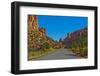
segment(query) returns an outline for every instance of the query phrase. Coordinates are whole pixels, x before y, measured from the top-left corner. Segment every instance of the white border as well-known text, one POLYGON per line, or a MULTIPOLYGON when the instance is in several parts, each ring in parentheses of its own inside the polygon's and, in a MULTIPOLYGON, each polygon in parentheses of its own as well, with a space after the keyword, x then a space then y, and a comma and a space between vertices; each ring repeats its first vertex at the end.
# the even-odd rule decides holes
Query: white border
POLYGON ((20 70, 38 69, 53 68, 69 67, 73 67, 86 66, 93 66, 94 64, 94 11, 86 10, 81 10, 65 9, 50 8, 36 7, 30 7, 22 6, 24 7, 20 7, 20 70), (58 60, 48 60, 44 61, 46 60, 40 61, 27 61, 27 15, 30 14, 45 15, 58 15, 62 16, 60 15, 65 16, 84 16, 86 17, 87 15, 88 19, 88 59, 74 59, 58 60))

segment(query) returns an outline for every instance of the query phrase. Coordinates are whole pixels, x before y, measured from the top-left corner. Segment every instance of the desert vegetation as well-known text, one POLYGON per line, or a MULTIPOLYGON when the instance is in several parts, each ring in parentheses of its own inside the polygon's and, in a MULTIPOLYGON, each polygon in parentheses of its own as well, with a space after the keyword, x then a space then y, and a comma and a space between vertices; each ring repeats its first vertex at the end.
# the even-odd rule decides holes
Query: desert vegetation
POLYGON ((88 45, 87 41, 88 43, 87 39, 88 41, 87 37, 88 39, 87 34, 87 28, 86 28, 79 30, 72 33, 69 35, 69 33, 67 38, 64 38, 66 39, 62 42, 67 45, 64 47, 66 48, 73 52, 75 55, 83 57, 87 57, 88 53, 88 47, 87 49, 88 45))

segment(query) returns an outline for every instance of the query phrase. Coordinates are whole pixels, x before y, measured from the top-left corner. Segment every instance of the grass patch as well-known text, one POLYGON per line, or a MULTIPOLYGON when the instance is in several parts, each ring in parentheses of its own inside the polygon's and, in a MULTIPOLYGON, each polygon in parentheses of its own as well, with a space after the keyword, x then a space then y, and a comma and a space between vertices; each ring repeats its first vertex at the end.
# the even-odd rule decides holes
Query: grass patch
POLYGON ((88 52, 88 51, 87 47, 80 47, 82 48, 76 47, 78 48, 70 48, 69 50, 73 52, 75 55, 80 56, 86 58, 87 58, 88 52))
POLYGON ((56 49, 50 48, 49 49, 39 50, 37 50, 37 51, 33 49, 32 51, 32 49, 28 51, 28 60, 31 60, 39 58, 49 54, 50 53, 54 52, 56 49))

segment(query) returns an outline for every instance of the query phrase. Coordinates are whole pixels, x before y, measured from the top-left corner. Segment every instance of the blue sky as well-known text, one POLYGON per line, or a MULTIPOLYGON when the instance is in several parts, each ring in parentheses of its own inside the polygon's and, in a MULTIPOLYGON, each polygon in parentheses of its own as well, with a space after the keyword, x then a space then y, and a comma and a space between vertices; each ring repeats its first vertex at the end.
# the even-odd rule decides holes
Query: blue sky
POLYGON ((64 39, 67 35, 67 33, 73 32, 77 30, 81 29, 88 26, 88 17, 84 17, 70 16, 57 16, 43 15, 39 15, 37 16, 39 27, 42 27, 46 29, 46 32, 47 36, 48 36, 54 39, 55 40, 59 41, 60 38, 64 39))

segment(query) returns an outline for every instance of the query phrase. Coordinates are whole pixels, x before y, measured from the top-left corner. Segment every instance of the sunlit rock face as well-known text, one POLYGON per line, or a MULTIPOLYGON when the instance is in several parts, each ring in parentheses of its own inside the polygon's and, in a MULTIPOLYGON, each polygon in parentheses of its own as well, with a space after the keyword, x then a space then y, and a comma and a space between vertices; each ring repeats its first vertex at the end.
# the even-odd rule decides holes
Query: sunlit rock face
POLYGON ((50 38, 46 36, 46 29, 44 28, 40 28, 38 24, 38 20, 36 15, 28 15, 28 48, 36 48, 36 49, 41 47, 41 45, 45 44, 45 43, 51 46, 53 46, 54 43, 50 38))

